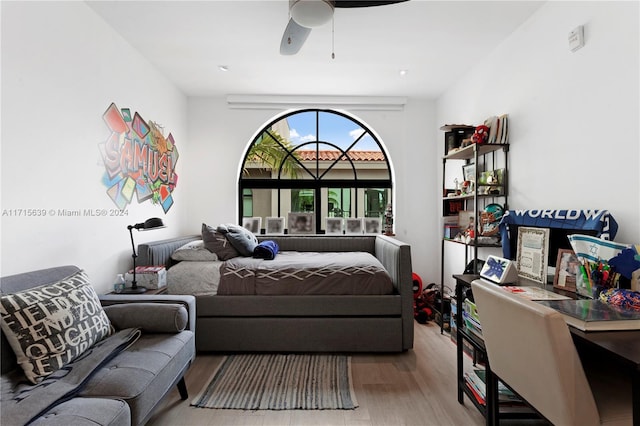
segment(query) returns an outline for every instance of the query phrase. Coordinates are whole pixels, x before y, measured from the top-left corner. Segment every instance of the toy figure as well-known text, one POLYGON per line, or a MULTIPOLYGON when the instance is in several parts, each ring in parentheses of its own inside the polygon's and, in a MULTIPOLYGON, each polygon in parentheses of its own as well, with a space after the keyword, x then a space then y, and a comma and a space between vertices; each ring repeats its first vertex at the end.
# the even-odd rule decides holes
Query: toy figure
POLYGON ((393 215, 392 206, 390 202, 386 207, 384 218, 385 222, 384 229, 384 234, 388 236, 392 236, 396 234, 393 233, 393 215))
POLYGON ((477 126, 475 131, 471 139, 473 143, 479 144, 483 144, 487 141, 489 133, 489 127, 485 125, 480 125, 478 126, 477 126))

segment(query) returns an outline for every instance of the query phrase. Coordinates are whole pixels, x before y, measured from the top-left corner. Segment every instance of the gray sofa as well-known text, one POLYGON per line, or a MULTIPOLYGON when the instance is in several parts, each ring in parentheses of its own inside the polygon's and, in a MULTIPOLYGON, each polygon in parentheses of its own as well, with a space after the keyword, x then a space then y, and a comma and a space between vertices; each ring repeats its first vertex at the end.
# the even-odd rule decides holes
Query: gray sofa
MULTIPOLYGON (((395 287, 395 293, 390 295, 272 296, 253 295, 249 296, 196 296, 197 316, 196 348, 200 351, 239 352, 400 352, 413 348, 413 329, 414 325, 411 254, 410 246, 393 238, 381 235, 343 236, 326 236, 322 235, 300 236, 295 235, 272 236, 261 235, 258 240, 275 240, 282 251, 342 252, 359 251, 372 253, 382 264, 390 275, 395 287)), ((138 245, 139 263, 145 265, 171 265, 170 257, 174 250, 188 242, 202 238, 199 234, 138 245)))
MULTIPOLYGON (((32 424, 39 425, 137 425, 146 423, 153 413, 154 408, 173 387, 177 386, 183 399, 188 397, 184 376, 195 356, 195 299, 191 296, 141 296, 101 295, 100 301, 112 325, 117 328, 141 327, 142 332, 138 340, 94 371, 87 382, 69 399, 43 412, 28 413, 36 417, 32 424)), ((75 266, 61 266, 1 278, 0 285, 3 294, 9 294, 47 284, 55 283, 70 276, 80 270, 75 266)), ((16 357, 6 338, 4 334, 1 338, 2 405, 11 404, 14 392, 27 382, 22 369, 16 364, 16 357)), ((2 410, 1 424, 6 426, 16 424, 16 420, 2 410)), ((87 358, 82 358, 76 362, 79 367, 87 358)))

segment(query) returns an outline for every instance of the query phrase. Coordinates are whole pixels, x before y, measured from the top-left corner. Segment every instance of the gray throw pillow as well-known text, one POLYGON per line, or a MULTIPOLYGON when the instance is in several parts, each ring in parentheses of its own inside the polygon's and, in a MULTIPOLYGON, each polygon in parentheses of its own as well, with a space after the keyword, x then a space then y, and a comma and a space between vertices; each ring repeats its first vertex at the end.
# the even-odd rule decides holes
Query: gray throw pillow
POLYGON ((217 261, 219 256, 205 248, 204 241, 202 240, 196 240, 183 245, 172 253, 171 258, 176 261, 217 261))
POLYGON ((80 356, 97 342, 112 334, 112 327, 85 272, 81 271, 57 282, 2 296, 0 302, 1 328, 16 356, 17 360, 28 380, 35 384, 80 356))
POLYGON ((243 256, 252 256, 255 248, 258 244, 257 237, 250 231, 243 227, 231 224, 227 224, 218 226, 217 230, 225 235, 236 250, 243 256))
POLYGON ((214 228, 202 223, 202 240, 203 238, 205 248, 217 255, 218 259, 224 261, 239 256, 238 252, 225 236, 214 228))

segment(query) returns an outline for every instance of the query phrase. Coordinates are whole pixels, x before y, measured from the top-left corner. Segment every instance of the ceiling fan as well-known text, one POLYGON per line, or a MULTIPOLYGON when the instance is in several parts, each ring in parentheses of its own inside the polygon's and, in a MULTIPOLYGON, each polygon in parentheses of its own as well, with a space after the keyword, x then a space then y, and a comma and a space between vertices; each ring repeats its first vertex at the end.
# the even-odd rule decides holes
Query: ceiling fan
POLYGON ((321 26, 328 22, 333 18, 334 8, 353 8, 379 6, 393 4, 403 2, 409 0, 289 0, 290 19, 285 30, 281 41, 280 52, 283 55, 294 55, 299 51, 310 33, 312 28, 321 26))

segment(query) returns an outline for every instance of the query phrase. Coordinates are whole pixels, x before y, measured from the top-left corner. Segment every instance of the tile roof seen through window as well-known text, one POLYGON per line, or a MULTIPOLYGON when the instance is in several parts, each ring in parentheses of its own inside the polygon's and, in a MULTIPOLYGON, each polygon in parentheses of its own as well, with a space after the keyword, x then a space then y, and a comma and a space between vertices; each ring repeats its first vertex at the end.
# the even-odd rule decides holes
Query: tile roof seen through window
MULTIPOLYGON (((317 151, 318 157, 316 157, 316 150, 299 150, 294 152, 296 152, 302 161, 313 161, 317 159, 321 161, 336 161, 342 154, 340 151, 326 150, 317 151)), ((385 159, 384 154, 380 151, 365 151, 349 150, 346 155, 354 161, 384 161, 385 159)), ((340 160, 346 161, 345 156, 340 160)))

